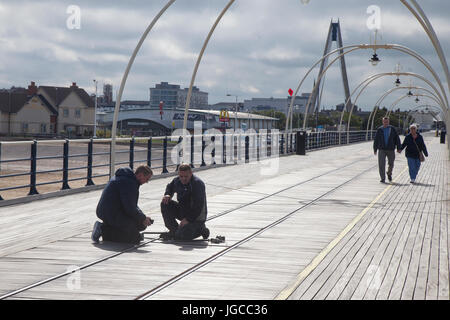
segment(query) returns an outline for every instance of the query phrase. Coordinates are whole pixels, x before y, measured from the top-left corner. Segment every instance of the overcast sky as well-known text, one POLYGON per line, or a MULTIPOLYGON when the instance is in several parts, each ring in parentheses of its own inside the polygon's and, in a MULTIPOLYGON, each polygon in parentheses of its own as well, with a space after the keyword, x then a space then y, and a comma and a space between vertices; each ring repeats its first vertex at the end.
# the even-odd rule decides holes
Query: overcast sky
MULTIPOLYGON (((201 90, 209 93, 209 104, 228 100, 234 103, 235 97, 226 97, 227 93, 237 95, 239 101, 256 97, 286 97, 289 88, 295 89, 307 70, 322 56, 330 21, 340 19, 344 45, 368 43, 374 32, 367 28, 367 21, 370 16, 366 11, 371 4, 381 8, 381 42, 402 44, 416 51, 428 60, 444 82, 441 66, 429 39, 416 19, 398 0, 309 0, 269 0, 236 0, 220 22, 211 39, 201 62, 195 83, 201 90)), ((116 0, 58 0, 20 1, 0 0, 0 89, 15 86, 25 87, 33 80, 39 85, 69 86, 73 81, 90 93, 95 92, 93 79, 99 80, 99 94, 104 83, 113 83, 115 95, 129 59, 144 30, 167 1, 157 0, 122 1, 116 0), (80 28, 71 28, 77 24, 68 9, 72 4, 80 8, 80 28)), ((188 87, 198 54, 212 24, 229 0, 177 0, 165 13, 148 36, 137 57, 129 75, 122 99, 149 100, 149 88, 162 81, 188 87)), ((395 71, 396 64, 400 63, 402 70, 418 73, 432 79, 430 73, 416 60, 398 52, 382 50, 378 52, 381 63, 375 68, 368 61, 373 52, 360 50, 346 55, 350 90, 371 74, 395 71)), ((444 51, 448 54, 450 47, 450 0, 418 0, 436 30, 444 51)), ((327 73, 322 104, 328 108, 345 101, 339 63, 327 73)), ((373 83, 356 103, 364 109, 371 108, 380 95, 393 86, 394 77, 385 77, 373 83)), ((309 93, 318 71, 317 67, 300 90, 309 93)), ((398 91, 385 100, 388 105, 405 93, 398 91)), ((405 99, 401 106, 408 109, 412 102, 405 99)), ((426 86, 422 81, 413 79, 413 85, 426 86)), ((402 82, 406 84, 410 81, 402 77, 402 82)))

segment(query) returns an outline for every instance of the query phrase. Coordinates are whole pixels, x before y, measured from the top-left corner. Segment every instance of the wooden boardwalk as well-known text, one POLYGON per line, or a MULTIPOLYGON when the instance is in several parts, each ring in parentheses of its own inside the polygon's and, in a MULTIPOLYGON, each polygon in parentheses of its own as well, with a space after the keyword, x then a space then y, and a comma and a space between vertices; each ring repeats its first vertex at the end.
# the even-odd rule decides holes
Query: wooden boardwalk
MULTIPOLYGON (((201 242, 179 243, 163 243, 151 234, 139 248, 109 243, 91 244, 90 234, 95 218, 95 209, 101 190, 0 208, 0 297, 14 299, 321 299, 449 299, 449 161, 446 146, 430 135, 426 139, 430 154, 420 171, 417 184, 410 185, 405 156, 396 154, 393 184, 380 184, 376 160, 373 155, 370 142, 315 151, 303 156, 280 157, 276 174, 269 176, 261 175, 262 164, 245 164, 200 171, 195 173, 205 181, 208 195, 208 225, 212 236, 225 235, 227 242, 220 244, 201 242)), ((153 181, 141 187, 140 207, 156 221, 147 231, 165 231, 158 207, 165 186, 172 178, 167 177, 153 181)))

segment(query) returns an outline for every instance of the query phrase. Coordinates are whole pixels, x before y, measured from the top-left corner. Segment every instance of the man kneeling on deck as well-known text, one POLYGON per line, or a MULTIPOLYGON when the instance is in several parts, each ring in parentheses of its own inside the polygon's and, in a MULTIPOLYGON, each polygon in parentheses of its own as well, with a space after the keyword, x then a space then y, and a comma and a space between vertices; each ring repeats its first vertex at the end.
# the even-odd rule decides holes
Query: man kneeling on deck
POLYGON ((137 168, 135 172, 128 168, 119 168, 109 182, 103 191, 96 210, 97 217, 101 219, 104 223, 96 222, 91 237, 94 242, 98 242, 101 235, 104 241, 122 242, 138 244, 143 238, 140 232, 146 229, 153 222, 150 218, 144 215, 142 211, 138 206, 139 189, 141 185, 148 182, 153 174, 149 166, 143 165, 137 168))
POLYGON ((191 168, 188 164, 181 164, 178 169, 178 177, 175 178, 167 185, 165 193, 161 203, 161 210, 165 225, 169 230, 169 232, 161 234, 161 238, 166 240, 170 239, 181 240, 191 240, 201 236, 205 239, 208 239, 210 231, 206 228, 205 223, 207 216, 207 202, 206 198, 205 185, 201 179, 193 175, 191 168), (174 193, 177 193, 177 201, 172 200, 174 193), (177 220, 181 222, 178 224, 177 220))

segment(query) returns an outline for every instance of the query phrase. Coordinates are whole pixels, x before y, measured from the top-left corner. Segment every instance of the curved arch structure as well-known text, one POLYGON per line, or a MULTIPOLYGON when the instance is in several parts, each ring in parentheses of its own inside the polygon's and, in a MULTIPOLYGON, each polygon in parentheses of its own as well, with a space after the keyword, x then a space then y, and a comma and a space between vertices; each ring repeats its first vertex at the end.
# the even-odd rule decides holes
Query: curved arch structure
MULTIPOLYGON (((433 76, 441 90, 442 95, 445 102, 445 104, 448 108, 448 101, 446 93, 444 88, 438 76, 434 70, 428 62, 415 51, 407 47, 395 44, 375 45, 366 45, 362 44, 360 45, 352 45, 339 48, 331 52, 317 61, 310 69, 300 82, 299 86, 295 92, 296 95, 299 90, 301 85, 314 67, 324 59, 338 50, 344 50, 349 48, 353 49, 345 52, 340 55, 329 64, 319 76, 315 85, 312 91, 312 95, 317 89, 317 84, 324 74, 333 63, 341 56, 356 50, 363 49, 391 49, 399 51, 407 54, 415 58, 425 66, 430 72, 433 76)), ((305 115, 303 125, 303 129, 305 129, 307 120, 308 111, 311 99, 308 99, 305 111, 305 115)), ((295 98, 295 94, 291 99, 291 103, 289 107, 288 113, 288 117, 292 116, 292 108, 295 98)), ((288 124, 288 118, 285 123, 288 124)))
POLYGON ((114 175, 115 169, 115 151, 116 141, 117 121, 122 95, 126 82, 129 72, 134 62, 135 58, 148 34, 159 19, 164 13, 176 0, 169 0, 165 6, 158 13, 144 32, 139 41, 131 56, 121 81, 120 87, 116 97, 116 102, 114 112, 114 116, 112 124, 111 137, 112 138, 111 145, 110 176, 114 175))
POLYGON ((374 106, 369 116, 366 129, 366 140, 368 140, 368 134, 371 121, 372 120, 371 130, 373 130, 373 125, 375 116, 378 109, 378 108, 384 99, 393 92, 397 90, 408 89, 415 89, 422 90, 426 91, 432 95, 436 98, 438 97, 436 95, 429 90, 425 88, 416 86, 399 86, 401 87, 396 87, 392 88, 384 93, 377 101, 374 106))
MULTIPOLYGON (((372 82, 382 77, 387 76, 391 76, 395 75, 396 76, 401 75, 412 76, 420 79, 427 83, 436 93, 440 97, 439 91, 436 88, 431 82, 424 77, 418 74, 407 72, 392 72, 388 73, 382 73, 370 76, 361 82, 353 91, 350 97, 352 97, 359 87, 366 83, 359 93, 353 104, 350 110, 349 119, 347 129, 347 131, 349 130, 350 122, 351 117, 354 106, 357 102, 358 98, 368 85, 372 82)), ((341 114, 341 118, 339 128, 342 126, 343 117, 345 110, 343 110, 341 114)), ((347 132, 347 143, 348 143, 349 139, 349 135, 347 132)), ((445 106, 442 102, 441 105, 445 106)), ((339 137, 340 140, 340 134, 339 137)))
MULTIPOLYGON (((120 87, 117 95, 112 128, 111 157, 110 175, 114 174, 115 162, 115 142, 117 126, 117 119, 120 106, 120 102, 127 77, 136 56, 148 34, 155 24, 163 14, 176 0, 169 0, 167 3, 154 18, 143 34, 130 59, 122 79, 120 87)), ((422 26, 432 42, 439 57, 446 77, 449 90, 450 92, 450 78, 448 66, 441 45, 431 24, 421 8, 415 0, 410 0, 416 10, 405 0, 400 0, 416 18, 422 26)), ((208 42, 218 23, 228 9, 235 0, 230 0, 217 19, 210 31, 205 41, 196 63, 191 80, 185 107, 185 115, 183 129, 185 129, 187 124, 187 115, 190 103, 190 98, 192 93, 192 89, 201 59, 208 42)), ((348 46, 339 48, 330 52, 327 56, 339 50, 350 48, 366 49, 371 48, 375 50, 382 48, 386 49, 395 48, 390 45, 361 45, 357 46, 348 46)), ((295 92, 291 100, 287 116, 286 127, 286 134, 288 130, 289 117, 292 117, 292 109, 295 98, 304 80, 302 79, 295 92)), ((439 79, 429 66, 425 65, 433 74, 439 85, 445 98, 445 107, 448 108, 448 101, 446 93, 441 84, 439 79)), ((411 49, 404 47, 408 50, 402 52, 408 53, 421 61, 424 65, 426 61, 417 54, 413 55, 411 49)), ((303 128, 306 126, 307 112, 310 102, 309 100, 305 112, 305 118, 303 128)), ((447 123, 450 120, 447 112, 447 123)), ((325 58, 323 57, 313 67, 325 58)), ((314 92, 317 90, 316 85, 313 90, 314 92)), ((402 51, 399 45, 397 50, 402 51)), ((305 77, 310 73, 311 69, 307 73, 305 77)), ((343 55, 354 50, 350 50, 343 55)))
POLYGON ((185 107, 185 111, 183 123, 183 132, 186 132, 187 125, 188 113, 192 91, 196 76, 198 68, 207 45, 216 27, 221 19, 225 13, 234 2, 236 0, 230 0, 228 3, 219 15, 210 30, 205 40, 196 62, 193 73, 191 79, 190 85, 188 91, 185 107))
POLYGON ((412 114, 419 111, 420 108, 428 108, 433 109, 439 113, 439 114, 443 112, 442 111, 439 107, 432 105, 421 105, 419 106, 418 106, 409 111, 409 112, 405 120, 405 121, 408 125, 410 123, 408 119, 409 118, 413 119, 412 118, 412 114))

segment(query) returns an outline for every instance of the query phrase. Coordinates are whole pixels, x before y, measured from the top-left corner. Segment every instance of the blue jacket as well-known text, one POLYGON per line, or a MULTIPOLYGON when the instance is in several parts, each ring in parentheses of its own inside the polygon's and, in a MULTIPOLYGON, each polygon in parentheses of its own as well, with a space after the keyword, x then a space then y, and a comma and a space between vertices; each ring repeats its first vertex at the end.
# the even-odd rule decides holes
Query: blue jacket
POLYGON ((388 143, 386 146, 384 139, 383 126, 382 126, 377 129, 377 130, 373 145, 374 152, 375 152, 379 149, 386 150, 394 150, 396 146, 398 150, 400 149, 401 145, 400 139, 396 130, 393 126, 387 126, 391 129, 388 141, 388 143))
POLYGON ((204 182, 199 178, 192 174, 190 181, 187 185, 183 185, 178 177, 174 178, 166 187, 165 194, 173 197, 174 193, 177 193, 177 199, 180 206, 180 213, 182 217, 187 219, 190 222, 202 222, 206 221, 207 215, 207 204, 205 186, 204 182))
POLYGON ((403 150, 406 146, 405 156, 410 158, 414 158, 418 159, 419 157, 419 150, 423 152, 425 156, 429 157, 428 156, 427 148, 426 147, 422 136, 418 133, 417 132, 417 137, 415 143, 411 134, 408 134, 405 138, 401 146, 401 150, 403 150))
POLYGON ((139 190, 140 184, 131 168, 119 168, 110 180, 103 191, 96 210, 97 217, 104 221, 105 223, 115 227, 123 227, 133 221, 140 225, 146 217, 138 206, 139 190))

